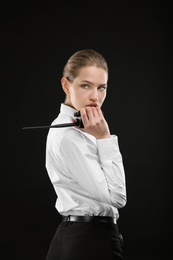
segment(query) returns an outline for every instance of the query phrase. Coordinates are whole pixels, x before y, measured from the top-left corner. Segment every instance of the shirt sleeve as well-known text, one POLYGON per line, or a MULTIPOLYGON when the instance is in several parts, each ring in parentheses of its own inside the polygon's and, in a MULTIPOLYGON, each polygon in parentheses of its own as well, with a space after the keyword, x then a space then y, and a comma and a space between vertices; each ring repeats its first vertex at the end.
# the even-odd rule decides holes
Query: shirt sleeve
POLYGON ((113 135, 112 134, 111 138, 97 140, 98 152, 100 160, 101 167, 105 175, 105 177, 107 181, 108 188, 110 195, 112 204, 117 206, 116 207, 118 208, 123 207, 126 203, 126 188, 125 173, 124 169, 122 156, 119 149, 117 136, 113 135))
POLYGON ((125 177, 123 164, 121 155, 119 150, 116 136, 111 136, 111 138, 105 139, 96 140, 96 142, 91 141, 86 135, 81 132, 74 130, 65 135, 62 139, 60 145, 60 156, 65 168, 69 175, 69 178, 73 178, 81 187, 83 189, 87 191, 94 200, 100 201, 107 204, 110 204, 117 208, 120 208, 124 206, 126 202, 126 198, 125 177))

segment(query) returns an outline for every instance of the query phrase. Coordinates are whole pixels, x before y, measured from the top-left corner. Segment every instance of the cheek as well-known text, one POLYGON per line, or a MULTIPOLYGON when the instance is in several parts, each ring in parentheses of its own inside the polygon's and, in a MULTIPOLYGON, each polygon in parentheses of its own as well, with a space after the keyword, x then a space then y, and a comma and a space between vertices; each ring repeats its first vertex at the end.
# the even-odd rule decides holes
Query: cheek
POLYGON ((71 92, 71 96, 73 96, 73 98, 81 100, 86 98, 87 96, 87 92, 82 89, 78 89, 76 92, 76 90, 72 90, 71 92))
POLYGON ((100 102, 103 103, 106 97, 106 93, 104 92, 105 93, 100 93, 99 98, 100 102))
POLYGON ((83 106, 84 101, 86 100, 86 96, 84 92, 80 90, 77 91, 73 89, 71 89, 70 92, 70 97, 71 101, 76 108, 78 109, 83 106))
POLYGON ((73 88, 71 88, 69 89, 70 97, 73 98, 77 97, 77 93, 75 92, 73 88))

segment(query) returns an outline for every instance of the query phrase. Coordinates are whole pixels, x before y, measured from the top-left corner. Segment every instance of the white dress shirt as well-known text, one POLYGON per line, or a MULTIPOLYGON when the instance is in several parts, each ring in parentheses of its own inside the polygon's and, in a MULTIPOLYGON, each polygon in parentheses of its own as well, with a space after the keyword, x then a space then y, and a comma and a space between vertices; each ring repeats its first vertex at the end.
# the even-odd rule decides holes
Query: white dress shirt
MULTIPOLYGON (((117 135, 111 135, 111 137, 106 139, 97 139, 93 136, 82 131, 72 126, 73 127, 50 128, 48 133, 46 145, 46 168, 50 179, 57 195, 57 198, 55 206, 59 213, 63 215, 91 215, 110 216, 118 219, 119 215, 118 208, 124 207, 126 203, 126 192, 125 177, 122 156, 119 150, 117 135)), ((51 123, 53 124, 71 123, 74 116, 75 109, 63 104, 61 104, 59 116, 51 123)))

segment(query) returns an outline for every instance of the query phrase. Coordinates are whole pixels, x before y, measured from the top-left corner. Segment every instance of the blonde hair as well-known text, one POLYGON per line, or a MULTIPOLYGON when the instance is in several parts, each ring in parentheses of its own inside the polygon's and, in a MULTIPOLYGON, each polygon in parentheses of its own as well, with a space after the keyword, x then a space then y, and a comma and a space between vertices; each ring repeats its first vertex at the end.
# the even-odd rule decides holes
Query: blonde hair
POLYGON ((71 82, 73 82, 74 78, 76 78, 79 74, 80 69, 87 66, 95 66, 99 68, 103 68, 108 74, 108 65, 105 59, 101 54, 96 51, 92 49, 83 49, 85 50, 80 50, 74 53, 68 60, 63 70, 63 77, 65 77, 71 82))

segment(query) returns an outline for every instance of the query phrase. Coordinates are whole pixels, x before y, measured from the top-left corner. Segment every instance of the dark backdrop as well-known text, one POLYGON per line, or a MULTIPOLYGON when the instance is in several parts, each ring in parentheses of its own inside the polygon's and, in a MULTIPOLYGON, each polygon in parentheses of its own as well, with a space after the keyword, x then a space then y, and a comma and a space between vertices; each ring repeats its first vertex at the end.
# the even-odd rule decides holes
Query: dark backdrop
POLYGON ((1 259, 6 260, 16 259, 29 260, 44 260, 51 240, 60 219, 55 209, 55 203, 56 197, 45 168, 45 145, 47 133, 47 129, 37 130, 22 130, 22 126, 49 125, 59 112, 59 105, 65 99, 60 83, 63 67, 68 57, 75 51, 85 48, 93 48, 101 52, 108 61, 110 73, 108 95, 103 107, 104 113, 110 126, 111 132, 118 135, 120 148, 123 155, 127 184, 128 201, 126 206, 120 210, 119 226, 125 240, 124 249, 125 260, 136 260, 171 259, 171 228, 172 192, 171 143, 172 99, 171 95, 172 79, 172 11, 170 2, 166 1, 97 1, 65 1, 58 4, 52 1, 39 4, 24 1, 25 3, 15 3, 1 5, 1 61, 2 65, 1 74, 1 137, 2 141, 1 158, 1 219, 0 223, 1 235, 1 259))

